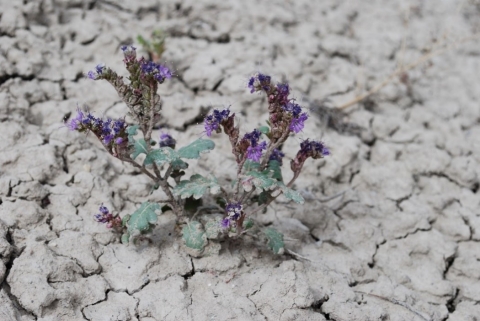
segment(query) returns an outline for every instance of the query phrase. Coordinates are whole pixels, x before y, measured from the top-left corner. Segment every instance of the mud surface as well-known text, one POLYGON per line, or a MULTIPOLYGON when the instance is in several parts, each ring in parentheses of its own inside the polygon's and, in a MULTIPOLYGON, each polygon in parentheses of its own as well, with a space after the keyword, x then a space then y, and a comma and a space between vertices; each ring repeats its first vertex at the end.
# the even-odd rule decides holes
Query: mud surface
MULTIPOLYGON (((474 35, 480 29, 480 5, 478 1, 275 1, 39 0, 35 1, 1 0, 0 9, 0 320, 324 320, 345 321, 364 320, 469 321, 480 320, 480 121, 480 46, 478 40, 463 43, 392 80, 384 89, 339 115, 331 110, 381 82, 399 66, 406 66, 442 44, 474 35), (332 150, 332 156, 320 162, 308 162, 296 187, 308 198, 304 207, 279 202, 257 217, 263 224, 271 224, 285 233, 291 255, 275 256, 254 240, 224 246, 218 257, 191 258, 182 250, 172 214, 159 216, 159 223, 150 240, 133 247, 121 246, 117 236, 92 219, 101 202, 124 216, 145 200, 163 197, 159 191, 150 196, 151 184, 132 168, 109 156, 93 137, 69 131, 61 123, 84 104, 97 114, 120 118, 127 110, 109 84, 88 80, 82 74, 101 62, 123 71, 120 45, 134 43, 138 33, 146 36, 159 27, 170 33, 164 59, 179 75, 160 89, 164 103, 163 128, 173 134, 181 145, 203 134, 199 120, 210 108, 231 106, 246 132, 266 120, 265 99, 246 90, 248 76, 258 71, 271 74, 278 80, 288 80, 298 101, 310 111, 311 119, 306 129, 284 148, 291 158, 302 138, 323 139, 332 150), (345 191, 344 196, 325 202, 318 200, 345 191)), ((217 148, 192 167, 203 173, 215 170, 218 176, 233 174, 226 137, 216 137, 217 148)))

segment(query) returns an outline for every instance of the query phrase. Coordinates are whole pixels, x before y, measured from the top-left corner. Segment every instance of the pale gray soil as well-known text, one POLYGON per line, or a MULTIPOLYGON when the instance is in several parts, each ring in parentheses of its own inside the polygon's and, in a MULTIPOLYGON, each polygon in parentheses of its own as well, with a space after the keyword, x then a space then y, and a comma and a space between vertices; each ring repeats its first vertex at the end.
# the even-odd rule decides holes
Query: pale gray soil
MULTIPOLYGON (((478 38, 431 59, 355 107, 343 118, 327 118, 322 108, 343 103, 385 79, 400 63, 409 64, 440 43, 470 36, 480 28, 480 5, 479 1, 429 0, 364 1, 200 0, 177 1, 89 0, 0 0, 0 320, 336 320, 430 320, 469 321, 480 320, 480 50, 478 38), (91 81, 82 75, 101 61, 123 72, 120 45, 133 43, 138 34, 147 35, 158 27, 170 32, 164 59, 179 75, 160 89, 164 103, 164 126, 183 144, 202 134, 201 115, 211 108, 231 105, 246 132, 263 123, 267 115, 263 96, 250 94, 246 88, 248 76, 260 71, 274 75, 277 80, 288 80, 297 98, 312 116, 306 130, 284 147, 292 158, 302 138, 324 139, 333 155, 319 162, 308 161, 297 187, 309 201, 303 206, 278 203, 257 218, 264 224, 272 224, 285 233, 287 248, 300 255, 275 256, 254 239, 223 247, 219 256, 191 258, 183 251, 172 214, 162 214, 150 242, 124 247, 116 235, 92 219, 102 201, 122 216, 132 212, 144 199, 161 199, 159 190, 151 196, 147 178, 108 155, 93 138, 62 128, 62 120, 85 103, 98 115, 121 117, 127 110, 109 84, 91 81), (347 190, 343 197, 322 203, 317 200, 347 190)), ((214 136, 218 148, 191 167, 202 173, 214 171, 219 176, 233 174, 234 168, 226 137, 214 136)))

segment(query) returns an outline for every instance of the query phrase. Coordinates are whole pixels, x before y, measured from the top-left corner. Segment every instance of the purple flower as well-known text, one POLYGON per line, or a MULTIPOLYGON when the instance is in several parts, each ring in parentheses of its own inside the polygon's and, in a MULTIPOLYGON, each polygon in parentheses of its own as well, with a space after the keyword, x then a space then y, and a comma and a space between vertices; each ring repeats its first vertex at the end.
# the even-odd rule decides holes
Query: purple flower
POLYGON ((243 138, 243 140, 247 140, 249 142, 250 146, 254 147, 257 146, 259 140, 261 135, 261 133, 259 130, 255 129, 250 133, 246 133, 243 138))
POLYGON ((237 221, 240 217, 242 213, 243 207, 240 203, 230 203, 226 206, 225 210, 228 216, 231 220, 237 221))
POLYGON ((283 163, 283 157, 286 155, 283 152, 277 149, 274 149, 269 158, 270 161, 277 161, 280 165, 280 167, 283 163))
POLYGON ((152 61, 142 61, 141 65, 141 69, 144 74, 151 75, 160 83, 161 83, 166 79, 170 79, 172 76, 172 74, 168 67, 164 66, 165 65, 158 64, 152 61))
POLYGON ((119 137, 115 139, 115 143, 118 145, 122 143, 124 140, 122 137, 119 137))
POLYGON ((79 125, 82 124, 84 115, 82 111, 79 109, 77 109, 77 113, 76 117, 72 119, 67 123, 67 127, 72 131, 77 130, 79 129, 79 125))
POLYGON ((87 77, 90 79, 95 80, 97 75, 96 74, 94 71, 90 71, 87 73, 87 77))
POLYGON ((159 146, 160 147, 168 147, 175 148, 176 142, 176 141, 172 136, 167 133, 163 133, 160 135, 159 146))
POLYGON ((99 64, 95 67, 96 72, 98 75, 102 74, 105 68, 105 64, 101 63, 99 64))
POLYGON ((284 111, 289 113, 293 115, 293 117, 297 118, 300 114, 302 111, 302 110, 301 106, 293 102, 288 102, 288 103, 282 106, 282 108, 284 111))
POLYGON ((305 121, 308 119, 308 114, 306 113, 301 113, 298 118, 293 118, 291 121, 289 128, 292 131, 296 133, 298 133, 303 130, 305 121))
POLYGON ((308 138, 301 143, 301 148, 298 154, 304 156, 304 157, 321 158, 322 158, 331 154, 330 153, 329 149, 325 146, 323 142, 315 141, 310 141, 308 138))
POLYGON ((255 77, 251 77, 249 80, 248 84, 248 88, 250 88, 250 93, 254 93, 255 92, 255 88, 254 84, 255 80, 255 77))
POLYGON ((122 226, 121 225, 122 222, 120 217, 119 216, 115 216, 111 213, 109 213, 109 210, 102 204, 99 209, 100 213, 94 215, 94 218, 97 222, 102 223, 106 223, 106 227, 109 228, 122 226))
POLYGON ((226 229, 231 228, 229 227, 233 224, 232 223, 229 217, 225 218, 220 222, 220 225, 222 229, 226 229))
POLYGON ((211 115, 207 115, 204 120, 204 126, 207 136, 210 137, 212 133, 212 132, 216 131, 215 132, 219 130, 219 127, 222 122, 227 120, 229 117, 230 111, 229 109, 225 109, 221 111, 215 109, 211 115))
POLYGON ((266 149, 267 143, 264 141, 259 144, 255 146, 249 146, 247 149, 247 159, 248 159, 255 162, 260 162, 263 152, 262 151, 266 149))
POLYGON ((121 49, 124 53, 130 51, 135 51, 136 49, 136 48, 130 45, 131 46, 126 45, 122 45, 124 46, 121 46, 121 49))
POLYGON ((109 212, 108 208, 102 204, 99 208, 100 212, 104 214, 108 214, 109 212))
POLYGON ((236 222, 240 219, 241 215, 242 215, 243 207, 240 203, 228 203, 225 209, 227 217, 224 218, 220 223, 221 228, 226 229, 236 226, 236 222))
POLYGON ((256 91, 260 91, 263 90, 267 92, 270 91, 271 82, 271 78, 270 76, 259 73, 255 74, 257 75, 252 76, 249 80, 248 84, 248 88, 250 88, 250 92, 252 93, 256 91))
POLYGON ((289 90, 290 90, 288 84, 280 84, 280 83, 276 85, 277 93, 277 102, 279 102, 281 104, 285 104, 288 102, 289 90))

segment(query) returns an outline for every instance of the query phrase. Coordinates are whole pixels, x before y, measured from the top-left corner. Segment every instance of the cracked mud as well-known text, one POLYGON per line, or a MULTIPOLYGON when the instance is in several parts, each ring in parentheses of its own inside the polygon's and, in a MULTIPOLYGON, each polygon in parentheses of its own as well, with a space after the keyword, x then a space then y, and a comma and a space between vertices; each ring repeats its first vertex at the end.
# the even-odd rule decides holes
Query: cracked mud
MULTIPOLYGON (((126 320, 149 321, 172 320, 325 320, 344 321, 387 320, 480 321, 480 167, 480 46, 478 40, 463 43, 392 80, 386 87, 342 113, 332 109, 380 83, 400 65, 407 65, 442 43, 468 37, 480 31, 480 4, 476 1, 280 1, 39 0, 35 1, 0 1, 0 320, 126 320), (273 256, 256 240, 224 244, 218 256, 192 258, 182 250, 172 213, 162 214, 150 240, 141 241, 137 247, 120 245, 117 236, 91 218, 101 202, 123 215, 132 212, 141 201, 164 198, 159 190, 150 195, 151 185, 135 169, 110 157, 92 137, 67 131, 62 122, 84 103, 99 116, 120 117, 127 111, 109 84, 87 80, 82 74, 101 61, 122 71, 120 45, 133 43, 138 33, 147 36, 158 27, 169 33, 163 58, 178 76, 160 88, 165 116, 161 125, 183 144, 202 134, 201 117, 211 108, 229 106, 236 111, 244 130, 253 130, 266 116, 264 97, 246 92, 247 77, 258 70, 289 82, 300 104, 310 109, 311 119, 298 141, 307 136, 325 141, 333 155, 318 164, 308 163, 296 185, 308 201, 303 207, 279 202, 257 217, 262 224, 271 224, 285 234, 287 255, 273 256), (324 200, 343 191, 342 197, 324 200)), ((233 175, 227 141, 218 137, 216 149, 198 162, 197 170, 206 173, 215 167, 218 176, 233 175)), ((283 146, 288 158, 296 150, 295 141, 283 146)))

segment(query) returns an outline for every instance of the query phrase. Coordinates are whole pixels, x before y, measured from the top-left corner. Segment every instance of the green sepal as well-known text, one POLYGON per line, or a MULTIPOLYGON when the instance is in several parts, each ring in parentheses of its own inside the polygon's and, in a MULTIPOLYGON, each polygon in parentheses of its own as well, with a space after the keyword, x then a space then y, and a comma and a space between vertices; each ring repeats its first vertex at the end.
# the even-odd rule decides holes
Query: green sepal
POLYGON ((178 152, 178 157, 186 159, 198 159, 201 155, 201 154, 209 151, 213 149, 214 149, 215 145, 213 141, 208 139, 197 139, 197 140, 190 144, 186 146, 179 149, 178 152))
POLYGON ((187 247, 199 251, 203 251, 203 250, 207 243, 207 239, 205 231, 203 231, 201 223, 196 221, 192 221, 183 227, 182 232, 182 236, 187 247))
POLYGON ((161 209, 160 205, 156 203, 144 202, 131 216, 128 222, 128 231, 130 234, 136 230, 141 231, 139 232, 144 233, 148 231, 150 227, 150 224, 156 223, 158 219, 155 211, 161 209))
POLYGON ((283 234, 280 233, 274 229, 269 227, 269 228, 264 229, 263 232, 267 238, 268 240, 267 246, 274 252, 274 254, 283 254, 285 246, 283 238, 283 234))
POLYGON ((121 242, 124 244, 128 244, 129 243, 130 235, 128 232, 123 234, 122 234, 121 238, 121 242))
POLYGON ((212 194, 216 194, 221 190, 216 177, 206 178, 198 174, 196 174, 191 176, 189 180, 184 180, 180 181, 178 185, 174 187, 172 191, 175 196, 181 196, 182 199, 192 196, 196 199, 201 198, 206 192, 208 188, 212 194))
POLYGON ((147 155, 144 161, 144 165, 147 166, 153 164, 154 162, 158 165, 161 165, 165 163, 169 163, 174 161, 176 160, 178 156, 176 151, 169 147, 162 147, 162 148, 151 150, 147 155))

